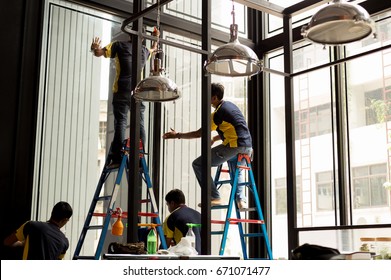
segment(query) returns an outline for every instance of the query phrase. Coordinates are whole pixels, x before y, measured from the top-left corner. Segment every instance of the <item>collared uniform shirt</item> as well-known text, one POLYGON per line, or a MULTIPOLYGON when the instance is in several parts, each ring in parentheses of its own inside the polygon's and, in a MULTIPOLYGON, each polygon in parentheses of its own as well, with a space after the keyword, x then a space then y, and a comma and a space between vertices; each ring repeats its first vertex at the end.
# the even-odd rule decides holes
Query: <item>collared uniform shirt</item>
POLYGON ((242 113, 238 107, 232 102, 223 100, 217 107, 211 116, 211 129, 216 130, 220 137, 223 142, 223 145, 231 147, 252 147, 252 139, 245 119, 242 113))
POLYGON ((25 241, 25 245, 23 255, 23 260, 54 260, 63 259, 65 254, 69 247, 69 242, 64 234, 57 225, 47 222, 32 221, 28 221, 21 226, 16 232, 16 236, 19 241, 25 241))

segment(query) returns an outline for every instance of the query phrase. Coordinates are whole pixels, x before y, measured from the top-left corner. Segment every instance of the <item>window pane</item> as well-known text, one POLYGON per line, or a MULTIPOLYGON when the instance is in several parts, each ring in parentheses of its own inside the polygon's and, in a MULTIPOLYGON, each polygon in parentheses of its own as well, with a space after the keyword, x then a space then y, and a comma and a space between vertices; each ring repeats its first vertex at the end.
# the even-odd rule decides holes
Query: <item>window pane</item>
MULTIPOLYGON (((390 192, 385 189, 383 185, 389 180, 390 176, 389 168, 390 164, 390 150, 391 136, 390 132, 391 126, 390 109, 391 63, 391 54, 390 50, 384 50, 346 62, 347 78, 348 113, 350 158, 352 167, 354 208, 353 213, 353 224, 391 223, 390 210, 390 192), (366 68, 372 71, 363 71, 363 64, 366 68)), ((353 55, 389 44, 390 39, 391 19, 388 13, 374 17, 378 34, 378 39, 369 38, 346 46, 347 55, 353 55)))
MULTIPOLYGON (((230 24, 233 24, 233 18, 231 14, 234 4, 235 18, 235 22, 238 26, 239 36, 247 37, 247 9, 244 5, 234 2, 223 0, 211 1, 212 23, 212 28, 214 28, 229 33, 230 24)), ((173 1, 164 6, 163 12, 167 14, 193 22, 201 24, 202 14, 202 1, 198 0, 188 1, 178 0, 180 1, 173 1)), ((229 36, 227 36, 227 43, 229 40, 229 36)), ((156 0, 151 2, 156 3, 156 0)))

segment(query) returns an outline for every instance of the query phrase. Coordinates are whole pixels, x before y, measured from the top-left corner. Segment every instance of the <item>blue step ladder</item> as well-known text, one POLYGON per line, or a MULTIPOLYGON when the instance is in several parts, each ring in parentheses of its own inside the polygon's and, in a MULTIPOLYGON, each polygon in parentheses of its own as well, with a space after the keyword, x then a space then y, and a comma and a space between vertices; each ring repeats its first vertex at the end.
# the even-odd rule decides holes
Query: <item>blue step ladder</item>
POLYGON ((222 234, 219 255, 224 255, 229 227, 232 223, 238 225, 239 232, 243 256, 243 259, 247 260, 249 259, 247 251, 246 239, 251 238, 262 238, 266 249, 267 257, 266 259, 272 260, 273 257, 271 248, 260 202, 251 165, 251 160, 249 155, 245 154, 239 154, 228 162, 228 169, 223 169, 223 165, 218 166, 215 175, 214 182, 219 189, 224 184, 231 184, 231 191, 228 205, 220 205, 211 207, 212 210, 219 209, 227 209, 226 217, 225 221, 211 220, 212 223, 223 225, 223 231, 212 231, 211 234, 222 234), (255 207, 251 208, 240 209, 235 198, 237 189, 240 184, 248 188, 252 194, 255 207), (251 212, 256 211, 257 219, 241 219, 241 212, 251 212), (241 182, 239 184, 238 179, 240 170, 247 171, 247 176, 243 174, 243 177, 247 177, 247 181, 241 182), (246 224, 253 224, 253 232, 249 233, 245 233, 244 226, 246 224), (220 176, 224 172, 229 174, 229 179, 221 179, 220 176), (233 208, 235 208, 236 218, 231 218, 233 208))
MULTIPOLYGON (((111 168, 109 164, 111 161, 110 155, 107 158, 102 172, 92 201, 79 239, 73 256, 73 260, 83 259, 90 260, 99 260, 101 256, 105 240, 110 223, 111 218, 117 217, 117 213, 115 209, 116 200, 124 171, 128 170, 128 162, 130 142, 128 138, 124 143, 122 151, 122 159, 119 167, 111 168), (91 256, 82 256, 80 253, 83 247, 86 236, 89 231, 94 231, 99 232, 100 229, 100 235, 95 254, 91 256), (111 173, 117 171, 118 171, 117 175, 111 195, 105 195, 101 196, 102 189, 105 182, 111 173), (99 201, 108 202, 102 204, 107 205, 107 209, 102 213, 95 212, 97 204, 99 201), (91 223, 93 216, 98 217, 104 217, 103 223, 98 225, 92 225, 91 223)), ((150 203, 151 212, 147 213, 138 212, 138 216, 143 216, 150 217, 155 225, 160 241, 160 245, 162 249, 166 249, 167 247, 158 210, 148 169, 144 155, 145 155, 142 143, 140 140, 140 174, 147 187, 147 198, 139 202, 142 203, 150 203)), ((122 217, 127 218, 127 213, 123 212, 122 217)), ((139 226, 146 225, 144 224, 139 224, 139 226)))

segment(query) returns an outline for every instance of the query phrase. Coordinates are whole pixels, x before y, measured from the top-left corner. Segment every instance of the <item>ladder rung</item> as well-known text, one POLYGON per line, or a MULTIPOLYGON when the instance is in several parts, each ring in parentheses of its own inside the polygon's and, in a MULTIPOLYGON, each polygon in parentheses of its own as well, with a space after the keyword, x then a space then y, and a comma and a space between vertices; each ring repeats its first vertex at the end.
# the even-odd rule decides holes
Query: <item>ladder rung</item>
POLYGON ((100 196, 95 199, 97 200, 107 200, 111 199, 112 196, 110 195, 106 195, 108 196, 100 196))
MULTIPOLYGON (((91 215, 98 217, 106 217, 107 213, 99 213, 95 212, 91 215)), ((111 217, 116 217, 113 215, 111 215, 111 217)))
POLYGON ((248 170, 250 170, 250 167, 246 166, 239 166, 238 164, 237 168, 248 170))
POLYGON ((220 235, 224 233, 224 231, 212 231, 211 234, 214 235, 220 235))
POLYGON ((225 224, 225 221, 219 220, 211 220, 211 223, 216 224, 225 224))
POLYGON ((92 225, 94 226, 90 226, 86 227, 89 229, 96 230, 101 229, 105 226, 101 225, 92 225))
POLYGON ((156 227, 161 226, 161 224, 151 223, 138 223, 138 227, 156 227))
POLYGON ((148 203, 152 201, 149 199, 143 199, 139 201, 141 202, 139 203, 148 203))
POLYGON ((260 224, 264 224, 264 221, 262 220, 246 219, 228 218, 230 219, 227 219, 231 222, 235 222, 239 223, 240 222, 247 223, 260 224))
POLYGON ((149 217, 158 217, 158 214, 156 213, 140 212, 138 212, 138 216, 149 217))
POLYGON ((214 184, 224 184, 231 183, 231 180, 224 180, 220 181, 218 181, 214 184))
MULTIPOLYGON (((211 223, 216 224, 224 224, 227 222, 223 220, 211 220, 211 223)), ((231 221, 231 219, 228 219, 229 224, 237 224, 240 222, 236 221, 231 221)))
POLYGON ((237 186, 242 186, 242 185, 246 186, 250 186, 249 187, 253 184, 250 182, 240 182, 242 183, 237 183, 237 186))
POLYGON ((243 208, 238 211, 242 212, 249 212, 256 211, 256 208, 252 207, 253 208, 243 208))

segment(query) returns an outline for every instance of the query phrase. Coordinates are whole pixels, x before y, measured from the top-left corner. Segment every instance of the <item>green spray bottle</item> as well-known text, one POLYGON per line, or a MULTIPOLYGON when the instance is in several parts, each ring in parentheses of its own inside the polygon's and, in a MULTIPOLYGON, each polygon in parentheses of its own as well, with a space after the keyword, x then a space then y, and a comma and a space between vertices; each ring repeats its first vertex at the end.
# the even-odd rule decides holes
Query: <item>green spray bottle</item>
POLYGON ((201 225, 202 224, 187 223, 186 225, 188 226, 188 230, 186 235, 186 239, 190 242, 191 245, 195 250, 196 246, 196 237, 193 230, 193 227, 200 227, 201 225))

